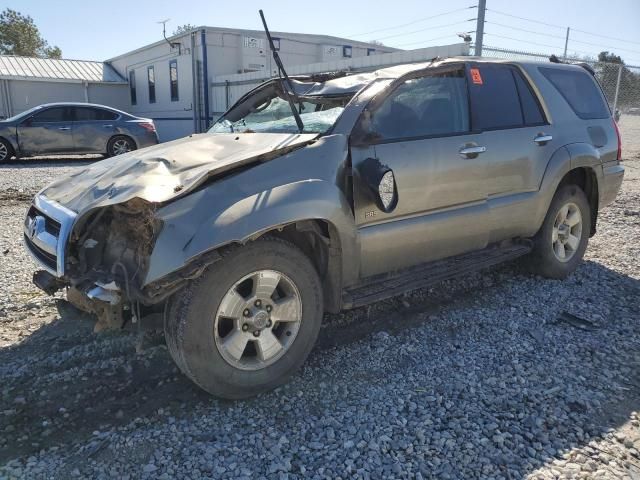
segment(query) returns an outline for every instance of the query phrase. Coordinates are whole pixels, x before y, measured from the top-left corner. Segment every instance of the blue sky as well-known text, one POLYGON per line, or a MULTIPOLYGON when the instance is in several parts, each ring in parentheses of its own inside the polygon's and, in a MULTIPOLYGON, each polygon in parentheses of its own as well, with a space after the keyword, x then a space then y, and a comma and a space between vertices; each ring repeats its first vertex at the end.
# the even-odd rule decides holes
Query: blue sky
MULTIPOLYGON (((383 2, 372 0, 324 0, 312 8, 312 2, 283 0, 276 2, 245 0, 241 2, 222 2, 211 0, 110 0, 106 1, 84 0, 5 0, 0 3, 0 8, 9 7, 32 16, 46 40, 62 49, 64 58, 104 60, 161 39, 161 26, 157 21, 169 18, 168 31, 183 23, 257 29, 261 27, 257 11, 263 7, 272 30, 334 35, 363 40, 379 39, 388 45, 409 49, 457 42, 456 32, 474 30, 476 10, 465 8, 477 4, 476 0, 449 0, 445 2, 429 0, 396 0, 383 2), (445 13, 435 18, 424 18, 445 13)), ((485 45, 513 48, 544 53, 562 52, 566 25, 576 30, 570 36, 569 51, 584 55, 595 55, 602 50, 615 51, 629 64, 640 65, 640 0, 540 0, 532 1, 502 0, 487 0, 485 45), (505 14, 529 18, 542 23, 526 21, 505 14)))

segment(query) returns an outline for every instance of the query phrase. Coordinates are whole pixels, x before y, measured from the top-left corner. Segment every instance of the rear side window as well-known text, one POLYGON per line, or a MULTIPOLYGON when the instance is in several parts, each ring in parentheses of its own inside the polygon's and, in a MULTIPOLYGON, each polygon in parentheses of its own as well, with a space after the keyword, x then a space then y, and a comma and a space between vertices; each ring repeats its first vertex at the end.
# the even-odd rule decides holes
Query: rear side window
POLYGON ((518 92, 511 69, 507 66, 493 65, 472 65, 469 70, 469 85, 471 97, 472 125, 474 130, 490 130, 517 127, 523 126, 523 119, 518 92))
POLYGON ((561 69, 540 67, 539 70, 560 93, 570 106, 578 117, 582 119, 601 119, 610 117, 610 113, 595 82, 587 72, 561 69))
POLYGON ((114 120, 119 116, 114 112, 101 109, 91 108, 84 108, 75 108, 75 121, 95 121, 114 120))
POLYGON ((520 101, 525 125, 540 125, 546 122, 545 121, 540 106, 533 93, 529 84, 523 77, 521 73, 513 69, 512 72, 513 73, 520 101))

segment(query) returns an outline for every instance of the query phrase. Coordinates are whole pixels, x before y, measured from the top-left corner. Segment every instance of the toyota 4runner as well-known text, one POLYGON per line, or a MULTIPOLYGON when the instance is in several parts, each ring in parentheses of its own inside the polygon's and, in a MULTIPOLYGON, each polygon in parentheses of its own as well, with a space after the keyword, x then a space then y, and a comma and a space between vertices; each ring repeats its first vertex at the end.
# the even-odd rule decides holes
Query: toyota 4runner
POLYGON ((208 392, 224 398, 244 398, 283 384, 302 364, 315 344, 323 314, 364 305, 449 277, 522 256, 536 273, 560 280, 576 269, 596 228, 598 210, 614 200, 622 182, 621 143, 617 127, 593 73, 579 65, 516 62, 464 57, 385 68, 372 73, 323 75, 268 81, 244 96, 205 133, 136 151, 97 163, 47 186, 35 198, 23 226, 25 246, 41 267, 34 275, 34 282, 49 294, 64 288, 71 303, 98 316, 99 325, 116 327, 162 315, 168 349, 182 372, 208 392))

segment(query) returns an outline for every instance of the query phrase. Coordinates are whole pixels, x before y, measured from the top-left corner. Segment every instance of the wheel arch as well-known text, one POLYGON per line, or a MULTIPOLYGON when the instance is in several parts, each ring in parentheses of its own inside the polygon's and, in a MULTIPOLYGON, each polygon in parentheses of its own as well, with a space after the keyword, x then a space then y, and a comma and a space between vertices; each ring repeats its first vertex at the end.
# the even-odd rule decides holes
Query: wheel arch
POLYGON ((120 137, 124 137, 131 141, 137 150, 138 146, 137 143, 134 138, 130 135, 125 133, 116 133, 112 135, 111 135, 107 141, 105 148, 105 150, 107 154, 111 154, 110 150, 110 146, 113 141, 117 138, 120 137))
POLYGON ((336 186, 321 180, 307 180, 277 187, 267 192, 262 192, 225 205, 218 204, 214 199, 221 200, 224 195, 222 189, 203 190, 169 205, 160 216, 164 224, 152 252, 146 277, 142 286, 146 290, 159 291, 177 275, 182 276, 185 271, 200 272, 201 266, 215 263, 222 249, 243 245, 269 235, 282 238, 298 246, 312 261, 318 272, 323 284, 326 310, 332 312, 341 310, 342 287, 354 283, 359 273, 359 262, 357 232, 352 211, 346 198, 336 186), (205 208, 206 216, 199 217, 205 208))
POLYGON ((11 139, 6 136, 4 136, 0 135, 0 140, 4 141, 8 145, 11 150, 10 152, 14 155, 18 155, 18 147, 17 142, 14 143, 11 139))

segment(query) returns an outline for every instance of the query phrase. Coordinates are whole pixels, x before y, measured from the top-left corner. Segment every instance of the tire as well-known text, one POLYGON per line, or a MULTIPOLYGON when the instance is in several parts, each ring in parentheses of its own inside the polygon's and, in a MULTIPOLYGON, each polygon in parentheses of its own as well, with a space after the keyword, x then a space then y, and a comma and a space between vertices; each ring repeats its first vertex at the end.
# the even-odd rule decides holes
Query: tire
POLYGON ((584 192, 577 185, 566 185, 560 187, 555 194, 541 228, 534 238, 534 247, 530 257, 530 267, 532 271, 545 277, 555 279, 563 279, 576 270, 582 259, 587 246, 591 228, 591 213, 588 200, 584 192), (569 225, 576 221, 575 212, 579 214, 580 224, 569 225), (563 222, 562 217, 566 210, 566 217, 563 222), (563 251, 565 255, 564 259, 561 259, 563 251))
POLYGON ((115 156, 126 153, 130 151, 136 150, 136 145, 133 139, 127 136, 123 135, 116 135, 110 139, 107 145, 107 150, 106 154, 108 158, 109 157, 115 156))
POLYGON ((9 142, 2 138, 0 138, 0 163, 10 160, 15 154, 13 148, 9 142))
POLYGON ((284 383, 305 361, 317 339, 323 313, 322 287, 317 272, 308 257, 294 245, 280 239, 268 237, 228 251, 198 279, 192 281, 170 300, 165 316, 165 337, 170 354, 182 372, 205 391, 224 399, 244 399, 272 389, 284 383), (260 284, 263 292, 270 291, 262 287, 268 282, 275 287, 272 295, 261 294, 260 309, 251 289, 260 284), (241 339, 248 337, 245 348, 239 347, 233 351, 222 346, 233 335, 241 339), (264 350, 262 346, 271 340, 271 335, 278 337, 278 343, 283 349, 264 350), (300 322, 280 322, 276 319, 286 312, 292 318, 300 318, 300 322), (267 310, 271 312, 266 326, 255 336, 264 318, 259 316, 267 310), (280 309, 286 303, 294 308, 280 309), (252 311, 251 316, 247 316, 250 307, 252 311), (279 352, 267 358, 273 352, 279 352))

